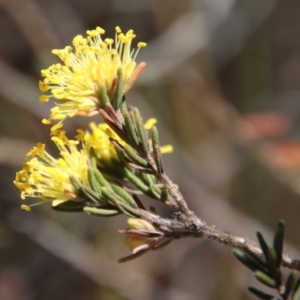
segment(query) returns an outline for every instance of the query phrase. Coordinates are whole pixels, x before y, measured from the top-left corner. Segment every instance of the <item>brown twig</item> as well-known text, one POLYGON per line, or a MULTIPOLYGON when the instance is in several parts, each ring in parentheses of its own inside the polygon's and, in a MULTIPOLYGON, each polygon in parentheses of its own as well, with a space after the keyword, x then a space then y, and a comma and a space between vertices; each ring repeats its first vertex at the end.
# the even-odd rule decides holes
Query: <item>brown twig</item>
MULTIPOLYGON (((168 232, 165 232, 164 236, 173 239, 178 239, 186 237, 206 238, 228 246, 242 250, 247 250, 256 255, 262 258, 264 258, 263 252, 259 246, 255 243, 242 237, 226 232, 219 228, 214 225, 208 224, 198 218, 198 222, 202 224, 199 228, 194 227, 190 227, 190 221, 185 222, 177 221, 175 224, 173 220, 169 220, 158 217, 159 220, 151 220, 157 225, 159 224, 168 226, 168 232)), ((282 257, 282 266, 287 267, 287 268, 300 271, 300 260, 291 258, 287 255, 285 253, 282 257)))

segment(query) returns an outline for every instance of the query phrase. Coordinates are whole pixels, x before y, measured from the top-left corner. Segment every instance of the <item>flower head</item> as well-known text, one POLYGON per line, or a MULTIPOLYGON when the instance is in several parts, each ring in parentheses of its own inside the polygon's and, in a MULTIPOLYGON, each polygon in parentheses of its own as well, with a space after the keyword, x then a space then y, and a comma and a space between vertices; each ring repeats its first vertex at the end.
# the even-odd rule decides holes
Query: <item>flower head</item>
MULTIPOLYGON (((28 152, 27 156, 32 157, 32 159, 26 162, 22 170, 17 173, 14 183, 21 191, 21 197, 23 200, 27 197, 37 197, 47 201, 61 200, 65 201, 70 200, 79 201, 78 192, 72 184, 70 178, 71 176, 83 184, 88 185, 88 179, 87 174, 89 159, 87 152, 83 148, 80 152, 77 148, 78 141, 68 140, 63 131, 60 131, 57 136, 52 137, 52 139, 60 151, 61 157, 57 159, 53 158, 46 150, 44 144, 38 143, 33 149, 28 152)), ((22 208, 26 210, 30 210, 29 206, 23 205, 22 208)))
POLYGON ((71 117, 75 115, 91 115, 95 114, 100 106, 100 94, 99 90, 104 88, 108 94, 112 94, 116 85, 118 69, 122 71, 123 94, 125 94, 131 86, 144 64, 137 66, 135 60, 140 48, 146 46, 146 43, 139 42, 137 50, 131 49, 131 45, 132 41, 135 37, 133 30, 129 30, 126 34, 122 33, 121 29, 117 26, 115 40, 107 38, 103 40, 101 36, 105 32, 102 28, 98 27, 96 29, 87 31, 87 38, 79 35, 73 39, 73 46, 67 46, 63 49, 56 49, 51 51, 62 60, 62 63, 52 65, 47 69, 40 72, 45 79, 39 83, 39 87, 42 92, 51 92, 40 96, 40 102, 47 102, 50 97, 54 98, 60 102, 51 111, 50 119, 63 121, 67 117, 71 117))

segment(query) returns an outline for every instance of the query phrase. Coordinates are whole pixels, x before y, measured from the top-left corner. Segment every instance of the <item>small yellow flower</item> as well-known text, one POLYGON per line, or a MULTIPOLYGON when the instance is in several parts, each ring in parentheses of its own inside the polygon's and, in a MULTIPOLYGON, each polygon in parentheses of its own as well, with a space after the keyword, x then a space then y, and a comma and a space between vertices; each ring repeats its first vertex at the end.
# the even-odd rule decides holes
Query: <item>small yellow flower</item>
MULTIPOLYGON (((61 157, 57 159, 53 158, 45 149, 45 145, 40 143, 28 152, 27 156, 32 157, 32 159, 26 162, 22 170, 17 173, 14 183, 21 191, 21 197, 23 200, 27 197, 38 197, 45 201, 64 200, 62 201, 73 200, 78 201, 78 192, 72 184, 70 180, 70 175, 83 184, 88 185, 87 171, 89 163, 89 158, 87 153, 84 149, 80 151, 77 148, 78 141, 68 140, 65 135, 64 131, 60 131, 57 136, 52 137, 52 139, 60 151, 61 157)), ((21 207, 26 210, 30 210, 30 206, 24 205, 21 207)))
POLYGON ((131 49, 131 45, 132 41, 135 37, 133 30, 129 30, 126 34, 122 33, 121 29, 117 26, 115 40, 111 39, 106 39, 102 40, 101 35, 105 32, 102 28, 98 27, 96 29, 87 31, 87 38, 79 35, 73 39, 73 46, 67 46, 63 49, 56 49, 51 51, 62 60, 63 64, 54 64, 47 69, 40 72, 45 79, 39 83, 40 92, 47 93, 40 97, 40 102, 46 102, 50 98, 54 98, 60 102, 51 111, 50 119, 62 122, 65 118, 77 115, 84 115, 86 116, 96 114, 100 106, 99 99, 99 89, 104 88, 109 95, 114 91, 118 69, 122 70, 123 95, 127 92, 145 64, 143 63, 137 66, 135 60, 140 48, 145 47, 145 43, 139 42, 137 50, 131 49))

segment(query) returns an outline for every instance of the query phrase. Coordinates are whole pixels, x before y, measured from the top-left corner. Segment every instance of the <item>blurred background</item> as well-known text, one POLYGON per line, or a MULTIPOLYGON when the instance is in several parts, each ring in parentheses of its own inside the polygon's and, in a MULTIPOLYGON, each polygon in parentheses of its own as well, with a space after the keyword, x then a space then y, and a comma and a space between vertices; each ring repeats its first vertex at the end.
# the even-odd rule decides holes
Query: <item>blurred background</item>
MULTIPOLYGON (((81 300, 86 299, 179 299, 254 299, 247 291, 247 285, 261 287, 250 272, 234 259, 229 248, 210 241, 195 239, 178 240, 159 251, 149 253, 131 262, 119 265, 116 260, 130 253, 124 244, 124 237, 116 231, 126 227, 126 219, 122 217, 103 219, 81 214, 68 214, 52 211, 49 205, 36 206, 30 214, 20 209, 20 195, 12 183, 16 172, 21 168, 26 153, 38 142, 47 143, 49 152, 55 151, 49 141, 49 128, 41 123, 41 119, 49 116, 49 105, 38 103, 40 70, 57 61, 50 50, 70 45, 73 37, 97 26, 104 27, 108 37, 114 36, 114 29, 117 24, 125 31, 132 29, 137 33, 137 41, 145 41, 149 45, 138 55, 138 61, 145 61, 147 66, 126 99, 140 108, 145 118, 157 117, 162 144, 173 144, 176 152, 165 157, 165 168, 170 177, 178 184, 188 203, 198 216, 228 231, 253 240, 258 229, 270 242, 278 220, 284 219, 287 225, 285 250, 293 257, 299 257, 300 165, 300 1, 251 0, 184 0, 85 0, 0 0, 0 242, 0 300, 63 299, 81 300)), ((78 126, 86 126, 90 120, 78 117, 65 122, 70 136, 74 135, 78 126)), ((159 213, 168 216, 168 211, 162 206, 156 206, 159 213)), ((145 205, 154 205, 150 199, 145 205)))

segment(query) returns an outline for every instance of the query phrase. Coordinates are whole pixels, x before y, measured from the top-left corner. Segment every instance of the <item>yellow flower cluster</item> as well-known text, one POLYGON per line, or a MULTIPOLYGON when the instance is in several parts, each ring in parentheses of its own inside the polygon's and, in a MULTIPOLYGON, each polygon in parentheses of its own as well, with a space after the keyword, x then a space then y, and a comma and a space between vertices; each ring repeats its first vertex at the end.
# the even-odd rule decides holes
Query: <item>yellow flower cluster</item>
MULTIPOLYGON (((26 162, 22 170, 17 173, 14 183, 21 191, 21 197, 23 200, 27 197, 37 197, 43 200, 49 201, 60 200, 71 200, 79 201, 78 192, 72 184, 70 180, 71 175, 81 183, 87 185, 88 183, 87 173, 89 162, 89 158, 88 153, 84 147, 80 152, 77 148, 78 141, 66 139, 64 131, 60 131, 57 136, 51 138, 60 151, 60 158, 56 159, 51 156, 45 149, 45 144, 38 143, 33 149, 28 152, 27 156, 32 158, 31 160, 26 162)), ((23 204, 22 209, 30 210, 29 206, 23 204)))
POLYGON ((73 39, 73 46, 67 46, 63 49, 56 49, 51 52, 60 58, 63 63, 54 64, 47 69, 40 71, 45 80, 39 82, 39 88, 45 94, 40 97, 40 102, 47 102, 51 97, 61 102, 51 109, 50 120, 43 119, 43 123, 50 124, 52 120, 60 120, 59 125, 65 118, 77 115, 91 115, 96 114, 100 106, 100 89, 104 88, 108 94, 112 94, 116 85, 118 69, 122 70, 123 95, 127 92, 145 64, 137 66, 135 60, 140 48, 145 47, 146 43, 140 42, 137 50, 131 49, 132 40, 136 37, 132 29, 125 34, 117 26, 115 40, 109 38, 102 40, 101 35, 105 32, 102 28, 98 27, 96 29, 87 31, 87 38, 79 35, 73 39))
MULTIPOLYGON (((90 165, 89 156, 92 147, 96 155, 99 166, 104 168, 113 167, 112 160, 119 160, 114 146, 110 141, 111 137, 121 145, 125 145, 125 142, 104 123, 96 125, 94 122, 90 124, 91 131, 78 130, 77 140, 69 140, 65 135, 65 131, 60 130, 52 139, 60 151, 60 158, 56 159, 51 156, 46 150, 45 144, 38 143, 33 149, 28 152, 27 157, 34 157, 26 163, 22 170, 17 173, 14 183, 21 191, 21 197, 23 200, 27 197, 35 197, 51 202, 56 200, 65 201, 72 199, 78 201, 78 193, 70 181, 70 176, 74 177, 77 181, 84 185, 88 186, 87 170, 90 165), (79 152, 77 148, 80 140, 82 143, 82 148, 79 152)), ((144 126, 148 130, 156 123, 156 119, 149 119, 144 126)), ((171 145, 161 147, 162 153, 170 153, 173 149, 171 145)), ((30 210, 29 206, 23 205, 22 209, 30 210)))
MULTIPOLYGON (((125 146, 125 142, 106 124, 90 124, 91 131, 78 130, 77 140, 69 140, 65 135, 65 131, 61 130, 62 124, 65 118, 80 115, 90 116, 98 112, 101 105, 101 93, 104 89, 110 101, 114 94, 119 79, 117 74, 122 74, 121 78, 122 94, 126 93, 133 83, 144 64, 137 66, 135 60, 140 48, 145 47, 146 43, 138 43, 138 50, 131 49, 132 40, 136 37, 131 29, 125 35, 117 26, 115 39, 106 39, 102 40, 101 36, 105 31, 99 27, 95 29, 87 31, 87 37, 78 36, 73 39, 73 46, 68 46, 60 50, 53 50, 53 53, 61 59, 62 63, 53 65, 42 71, 43 80, 39 84, 40 90, 44 93, 40 98, 41 102, 48 101, 51 97, 59 101, 51 110, 50 120, 44 119, 42 123, 51 124, 51 119, 60 121, 51 128, 52 140, 60 151, 60 158, 54 158, 45 150, 45 145, 40 143, 28 152, 27 156, 31 158, 17 174, 14 183, 21 192, 21 198, 36 197, 46 201, 82 201, 81 196, 72 183, 73 177, 80 185, 89 187, 88 169, 91 168, 91 151, 95 154, 98 166, 108 173, 111 171, 115 172, 114 163, 118 158, 116 150, 110 139, 117 141, 120 145, 125 146), (79 142, 82 150, 78 150, 79 142)), ((144 126, 147 131, 156 123, 156 119, 150 119, 144 126)), ((168 145, 160 148, 162 153, 172 152, 173 147, 168 145)), ((31 205, 22 205, 22 209, 29 210, 31 205)))

